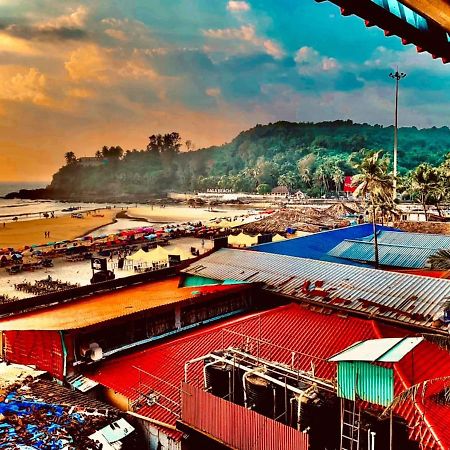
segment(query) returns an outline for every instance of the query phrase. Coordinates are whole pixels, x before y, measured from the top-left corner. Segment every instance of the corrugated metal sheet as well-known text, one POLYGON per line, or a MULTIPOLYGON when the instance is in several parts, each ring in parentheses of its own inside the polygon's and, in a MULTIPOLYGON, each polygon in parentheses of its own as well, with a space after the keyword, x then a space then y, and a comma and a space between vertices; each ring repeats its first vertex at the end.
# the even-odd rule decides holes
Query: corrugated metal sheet
POLYGON ((182 399, 181 420, 188 425, 218 439, 229 446, 241 450, 309 450, 308 434, 300 432, 293 428, 277 422, 255 412, 233 403, 214 396, 190 384, 183 383, 182 399))
POLYGON ((221 280, 231 278, 255 282, 263 282, 270 291, 304 299, 309 299, 326 304, 337 304, 343 308, 366 313, 369 316, 377 316, 430 327, 435 315, 441 312, 445 299, 450 296, 450 280, 432 278, 349 266, 282 255, 244 250, 222 249, 217 252, 188 267, 184 272, 221 280))
POLYGON ((247 289, 249 285, 231 285, 227 286, 217 285, 213 286, 187 287, 178 288, 179 276, 163 280, 144 284, 111 292, 104 293, 70 303, 57 305, 36 311, 17 315, 11 318, 0 320, 0 330, 68 330, 82 328, 152 309, 160 306, 196 298, 200 299, 202 295, 223 295, 243 289, 247 289))
MULTIPOLYGON (((333 262, 339 262, 343 264, 358 266, 363 266, 363 264, 342 258, 338 258, 327 253, 345 239, 360 239, 372 235, 373 231, 372 224, 362 224, 354 226, 325 231, 287 240, 281 242, 262 244, 251 248, 252 251, 258 251, 283 255, 300 257, 333 262)), ((402 232, 394 228, 377 225, 377 230, 393 231, 402 232)))
POLYGON ((64 371, 64 356, 60 334, 56 331, 24 331, 20 332, 14 331, 7 331, 3 333, 5 345, 5 360, 11 362, 32 366, 36 366, 40 370, 45 370, 58 379, 63 379, 64 371))
MULTIPOLYGON (((190 333, 183 337, 105 362, 89 377, 125 396, 132 402, 138 399, 139 373, 133 366, 140 367, 159 379, 148 377, 144 382, 148 387, 162 393, 176 403, 180 398, 180 391, 176 388, 184 378, 184 362, 205 355, 212 351, 233 346, 257 352, 251 337, 268 341, 276 345, 260 347, 260 357, 292 365, 294 350, 294 367, 309 371, 313 362, 315 373, 318 377, 331 380, 336 376, 336 363, 327 363, 326 359, 360 340, 388 337, 403 337, 408 335, 408 331, 372 321, 351 317, 344 318, 335 314, 328 315, 311 311, 295 304, 291 304, 258 314, 249 315, 190 333), (245 333, 250 339, 240 338, 230 332, 245 333)), ((405 402, 397 411, 409 424, 411 437, 424 441, 424 449, 450 449, 450 419, 449 408, 430 399, 427 394, 426 398, 418 395, 416 403, 405 402)), ((450 375, 450 357, 448 353, 427 342, 422 342, 414 351, 414 356, 407 355, 399 363, 394 365, 395 375, 394 391, 397 395, 417 382, 450 375)), ((157 404, 150 406, 145 404, 136 412, 167 423, 175 424, 177 416, 157 404)), ((203 376, 200 369, 200 374, 189 372, 189 382, 201 387, 203 376)), ((428 390, 430 395, 443 386, 438 383, 428 390)), ((166 431, 172 436, 179 439, 182 433, 166 431)))
MULTIPOLYGON (((378 234, 378 240, 379 260, 382 265, 395 267, 414 268, 424 268, 429 257, 441 249, 450 249, 450 236, 415 233, 388 231, 380 231, 378 234)), ((356 240, 346 239, 328 252, 330 256, 358 261, 375 262, 374 251, 373 234, 367 238, 363 238, 356 240)))
POLYGON ((338 396, 351 400, 355 400, 359 398, 368 402, 373 403, 387 407, 392 403, 394 396, 394 378, 393 369, 372 364, 360 361, 347 362, 346 360, 338 363, 337 381, 338 385, 338 396))
POLYGON ((213 285, 217 284, 217 280, 210 279, 193 275, 191 276, 192 275, 188 276, 187 276, 183 282, 183 286, 186 287, 197 287, 202 286, 213 285))
POLYGON ((391 363, 400 361, 405 356, 416 347, 419 343, 423 341, 424 337, 409 337, 405 338, 386 338, 369 340, 358 343, 330 358, 329 361, 338 362, 345 361, 387 362, 391 363))

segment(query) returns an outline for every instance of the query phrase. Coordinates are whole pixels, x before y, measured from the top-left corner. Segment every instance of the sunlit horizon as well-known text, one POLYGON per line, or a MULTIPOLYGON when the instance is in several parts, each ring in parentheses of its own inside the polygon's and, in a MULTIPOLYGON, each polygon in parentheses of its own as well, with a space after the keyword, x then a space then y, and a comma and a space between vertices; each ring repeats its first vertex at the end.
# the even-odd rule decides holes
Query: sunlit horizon
POLYGON ((149 134, 178 131, 184 140, 191 140, 197 149, 229 142, 240 132, 256 125, 282 120, 315 122, 340 119, 363 123, 389 125, 393 122, 393 83, 387 74, 397 65, 409 75, 402 83, 400 99, 400 126, 427 127, 449 125, 450 77, 447 68, 428 54, 418 54, 414 46, 403 46, 398 36, 386 37, 378 27, 367 28, 358 17, 342 17, 336 5, 308 0, 277 2, 264 0, 203 2, 199 0, 177 0, 168 5, 163 0, 137 1, 133 6, 100 1, 94 5, 89 2, 42 0, 37 2, 0 2, 0 118, 0 165, 3 169, 0 182, 35 180, 40 183, 49 183, 52 175, 64 162, 64 153, 71 150, 78 156, 90 156, 103 146, 119 145, 124 149, 145 148, 149 134))

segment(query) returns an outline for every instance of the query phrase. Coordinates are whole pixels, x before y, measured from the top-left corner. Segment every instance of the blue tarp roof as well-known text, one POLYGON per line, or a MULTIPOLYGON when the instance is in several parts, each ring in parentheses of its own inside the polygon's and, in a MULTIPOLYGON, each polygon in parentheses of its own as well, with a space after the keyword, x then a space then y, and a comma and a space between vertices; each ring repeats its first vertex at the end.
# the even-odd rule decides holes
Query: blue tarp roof
MULTIPOLYGON (((346 239, 359 239, 373 235, 373 229, 372 224, 362 224, 353 226, 325 231, 283 241, 279 242, 262 244, 249 248, 255 251, 320 260, 340 263, 350 265, 369 267, 367 264, 360 263, 353 261, 328 255, 328 252, 346 239)), ((401 232, 401 230, 395 228, 377 225, 377 231, 396 231, 401 232)))

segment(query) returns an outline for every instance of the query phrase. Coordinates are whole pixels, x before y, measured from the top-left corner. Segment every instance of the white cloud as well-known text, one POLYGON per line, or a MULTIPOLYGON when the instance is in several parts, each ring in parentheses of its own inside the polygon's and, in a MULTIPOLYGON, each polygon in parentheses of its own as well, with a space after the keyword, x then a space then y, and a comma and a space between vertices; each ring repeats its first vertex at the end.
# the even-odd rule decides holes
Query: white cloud
POLYGON ((282 58, 284 54, 283 50, 281 48, 275 41, 271 40, 264 40, 263 42, 263 46, 265 49, 267 54, 271 55, 272 56, 277 59, 282 58))
POLYGON ((125 42, 129 40, 128 37, 124 31, 122 30, 110 28, 104 30, 105 34, 115 39, 120 41, 125 42))
POLYGON ((124 19, 109 17, 111 18, 105 18, 101 20, 101 25, 105 27, 104 32, 105 34, 114 39, 121 42, 129 42, 134 48, 145 48, 153 45, 154 43, 150 30, 143 22, 137 20, 125 18, 124 19))
POLYGON ((334 58, 320 55, 318 51, 311 47, 304 46, 299 49, 296 53, 294 59, 297 64, 298 69, 299 73, 304 74, 311 74, 323 72, 329 72, 338 70, 340 67, 338 61, 334 58))
POLYGON ((88 10, 85 6, 81 5, 76 8, 71 10, 68 14, 59 16, 37 24, 37 28, 41 30, 57 29, 62 28, 76 29, 83 28, 86 22, 88 14, 88 10))
POLYGON ((227 10, 234 12, 243 12, 248 11, 250 10, 250 6, 248 2, 244 1, 229 0, 227 4, 227 10))
POLYGON ((281 58, 285 54, 278 43, 273 40, 261 38, 257 35, 254 26, 249 24, 250 25, 243 25, 238 28, 208 29, 203 31, 203 33, 206 37, 225 40, 240 40, 249 43, 255 47, 261 48, 268 54, 277 59, 281 58))
POLYGON ((208 96, 213 97, 219 97, 221 94, 221 89, 217 87, 210 87, 212 88, 207 88, 205 92, 208 96))
POLYGON ((367 67, 376 67, 389 68, 395 71, 398 65, 399 71, 416 71, 419 69, 426 70, 431 72, 440 73, 447 75, 448 71, 446 65, 441 63, 439 60, 435 61, 425 52, 420 54, 416 51, 414 46, 410 46, 398 51, 389 49, 383 46, 380 46, 375 49, 370 58, 363 63, 367 67))

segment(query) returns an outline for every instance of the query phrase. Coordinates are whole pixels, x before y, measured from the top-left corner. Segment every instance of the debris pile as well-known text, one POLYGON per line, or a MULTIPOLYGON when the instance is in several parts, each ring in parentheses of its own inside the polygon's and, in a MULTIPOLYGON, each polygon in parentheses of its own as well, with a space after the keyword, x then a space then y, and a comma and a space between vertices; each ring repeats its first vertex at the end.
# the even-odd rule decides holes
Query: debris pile
POLYGON ((284 233, 290 230, 294 230, 308 232, 312 233, 324 230, 348 226, 352 223, 347 216, 355 216, 359 215, 356 209, 342 203, 323 208, 324 209, 309 207, 283 209, 260 221, 244 225, 240 228, 246 232, 255 233, 284 233))
POLYGON ((446 222, 420 221, 399 221, 394 223, 395 227, 400 229, 403 231, 420 233, 437 234, 442 234, 446 235, 450 234, 450 223, 446 222))
MULTIPOLYGON (((0 449, 20 448, 22 446, 29 446, 30 448, 47 450, 66 449, 101 450, 104 446, 89 437, 114 422, 120 419, 121 413, 116 409, 47 380, 27 378, 10 386, 6 390, 0 391, 0 449)), ((136 449, 140 448, 137 433, 128 436, 125 448, 136 449)))

